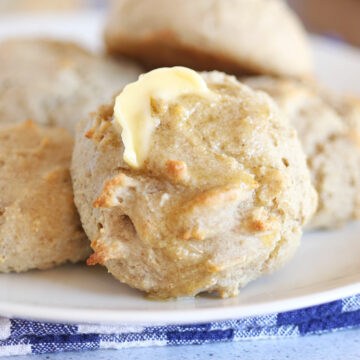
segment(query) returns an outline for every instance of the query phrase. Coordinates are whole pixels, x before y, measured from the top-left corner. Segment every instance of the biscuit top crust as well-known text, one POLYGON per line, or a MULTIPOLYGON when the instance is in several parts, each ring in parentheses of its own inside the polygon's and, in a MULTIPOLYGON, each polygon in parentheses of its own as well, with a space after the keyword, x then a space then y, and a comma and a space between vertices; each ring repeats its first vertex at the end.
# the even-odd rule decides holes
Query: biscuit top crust
POLYGON ((109 53, 126 56, 137 61, 151 69, 162 66, 182 65, 197 70, 220 70, 234 75, 255 74, 268 74, 280 76, 311 77, 313 72, 311 50, 303 27, 296 15, 283 0, 151 0, 112 0, 110 4, 110 9, 105 30, 105 42, 109 53))
POLYGON ((4 125, 8 122, 16 124, 32 118, 39 125, 64 127, 73 135, 76 123, 121 90, 128 83, 136 80, 142 70, 130 62, 94 54, 71 42, 56 41, 39 38, 17 38, 0 42, 0 124, 4 125))
MULTIPOLYGON (((146 158, 140 168, 133 168, 124 159, 125 145, 114 123, 113 105, 103 106, 84 130, 88 139, 80 141, 91 141, 99 155, 89 160, 88 174, 99 179, 94 188, 95 195, 90 200, 96 209, 114 209, 130 218, 138 237, 144 242, 161 248, 187 241, 203 241, 220 238, 222 243, 230 236, 262 239, 263 235, 272 236, 271 247, 275 245, 282 235, 279 230, 284 222, 291 222, 286 226, 297 228, 309 219, 316 207, 316 195, 310 184, 310 177, 305 162, 305 157, 294 130, 269 96, 261 92, 255 92, 232 77, 219 72, 199 73, 210 91, 216 94, 217 100, 192 93, 185 93, 168 103, 156 98, 151 101, 151 115, 159 121, 153 129, 146 158), (261 222, 258 215, 253 214, 254 209, 261 212, 261 222), (101 155, 103 162, 97 161, 101 155)), ((91 238, 103 237, 95 227, 89 233, 91 238)), ((143 98, 139 97, 139 103, 133 105, 143 107, 143 98)), ((224 262, 219 251, 219 263, 224 262)))
MULTIPOLYGON (((154 130, 160 123, 160 119, 156 113, 164 111, 175 99, 181 95, 190 94, 211 99, 217 99, 215 93, 211 92, 203 78, 196 72, 188 68, 178 66, 171 68, 160 68, 149 72, 140 76, 138 80, 126 86, 116 99, 114 110, 114 127, 121 132, 123 142, 125 146, 124 157, 125 162, 133 168, 137 168, 141 167, 146 157, 150 145, 151 135, 154 130)), ((178 165, 174 165, 168 164, 169 168, 177 176, 176 172, 182 172, 178 165)))
MULTIPOLYGON (((22 198, 30 196, 31 191, 41 186, 45 187, 50 183, 54 183, 54 179, 61 183, 63 187, 68 193, 68 199, 69 203, 73 203, 69 167, 71 156, 71 152, 73 145, 73 139, 64 129, 58 128, 44 128, 36 125, 33 121, 29 120, 23 123, 13 126, 9 124, 2 126, 0 130, 0 212, 4 211, 22 198), (63 180, 57 180, 60 176, 63 180)), ((76 208, 72 205, 74 213, 76 208)))

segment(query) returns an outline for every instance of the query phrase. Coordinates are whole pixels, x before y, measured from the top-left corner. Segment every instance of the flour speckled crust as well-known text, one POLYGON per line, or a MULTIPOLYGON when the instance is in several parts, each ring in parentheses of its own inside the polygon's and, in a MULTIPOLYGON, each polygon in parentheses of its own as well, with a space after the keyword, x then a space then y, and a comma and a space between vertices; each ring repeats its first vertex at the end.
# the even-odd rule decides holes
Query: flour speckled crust
POLYGON ((116 61, 91 54, 75 44, 41 39, 14 39, 0 43, 0 122, 8 122, 17 123, 30 119, 42 125, 62 126, 72 133, 77 122, 120 89, 127 83, 136 79, 140 72, 139 68, 124 61, 116 61))
POLYGON ((308 226, 312 228, 332 228, 342 226, 346 222, 360 217, 360 108, 358 100, 346 97, 337 96, 316 86, 303 84, 287 79, 276 79, 268 77, 256 77, 247 79, 246 83, 256 89, 265 91, 273 97, 288 116, 298 132, 308 159, 308 164, 311 171, 313 183, 319 195, 319 208, 308 226))
POLYGON ((309 47, 304 29, 295 15, 282 0, 156 0, 113 0, 110 10, 105 35, 106 45, 110 53, 124 55, 138 61, 149 69, 164 66, 182 65, 198 70, 219 70, 231 74, 260 74, 283 75, 298 77, 308 77, 312 72, 312 62, 309 47))
POLYGON ((73 142, 71 137, 65 130, 57 128, 41 128, 29 121, 18 125, 3 125, 0 129, 0 272, 21 271, 32 269, 46 269, 68 261, 75 262, 83 260, 89 255, 90 251, 87 238, 82 229, 79 217, 74 204, 70 173, 70 165, 73 142))
POLYGON ((123 161, 124 147, 119 133, 112 123, 113 105, 104 105, 90 118, 81 122, 77 131, 72 164, 72 176, 76 203, 85 230, 91 240, 95 252, 88 260, 89 264, 102 263, 120 281, 162 298, 192 295, 205 291, 217 291, 223 297, 237 295, 239 287, 282 266, 293 254, 299 244, 303 226, 315 211, 317 200, 306 164, 305 157, 295 131, 282 116, 277 106, 265 93, 255 92, 232 77, 218 72, 202 73, 209 88, 218 95, 216 101, 190 94, 181 96, 168 103, 151 101, 153 114, 160 122, 152 135, 150 149, 142 167, 135 171, 123 161))

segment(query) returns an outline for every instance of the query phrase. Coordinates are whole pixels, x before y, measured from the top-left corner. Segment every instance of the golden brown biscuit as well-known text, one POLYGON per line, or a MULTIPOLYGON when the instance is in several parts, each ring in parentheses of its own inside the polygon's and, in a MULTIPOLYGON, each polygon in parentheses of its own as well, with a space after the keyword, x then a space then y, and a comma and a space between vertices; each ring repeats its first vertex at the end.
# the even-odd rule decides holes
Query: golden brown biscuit
POLYGON ((316 208, 316 195, 311 183, 304 155, 294 130, 282 116, 274 102, 266 94, 255 92, 240 83, 234 78, 218 72, 202 73, 207 87, 216 95, 216 101, 194 95, 183 95, 167 102, 152 97, 151 105, 152 117, 157 120, 145 161, 141 168, 135 169, 123 160, 124 145, 113 120, 113 105, 100 107, 97 113, 79 124, 73 156, 72 171, 75 199, 84 228, 92 242, 95 253, 88 259, 89 264, 102 263, 120 281, 162 298, 192 295, 205 291, 217 291, 224 297, 236 295, 239 287, 282 266, 293 254, 299 244, 302 226, 310 217, 316 208))
POLYGON ((255 89, 265 91, 273 97, 288 116, 298 133, 308 159, 308 164, 311 171, 313 183, 319 195, 319 208, 308 226, 311 228, 332 228, 342 226, 348 221, 360 218, 360 107, 357 100, 334 95, 315 86, 300 83, 286 79, 276 79, 268 77, 254 77, 246 79, 246 83, 255 89))
POLYGON ((42 39, 14 39, 0 43, 0 121, 18 123, 28 119, 33 120, 42 125, 61 126, 73 134, 75 124, 83 117, 118 91, 127 83, 136 79, 140 72, 139 68, 125 61, 116 62, 110 59, 94 55, 73 43, 54 41, 42 39))
POLYGON ((110 53, 124 55, 136 60, 150 69, 162 66, 182 65, 198 70, 218 70, 233 74, 261 74, 284 75, 299 77, 308 77, 312 72, 312 63, 309 46, 304 29, 295 14, 280 0, 158 0, 112 0, 105 33, 106 45, 110 53))
POLYGON ((4 126, 0 127, 0 272, 21 271, 32 269, 45 269, 58 265, 67 261, 76 262, 84 259, 90 252, 87 238, 83 231, 73 200, 73 194, 69 169, 73 144, 73 140, 65 130, 58 128, 46 128, 40 127, 29 121, 22 124, 4 126))

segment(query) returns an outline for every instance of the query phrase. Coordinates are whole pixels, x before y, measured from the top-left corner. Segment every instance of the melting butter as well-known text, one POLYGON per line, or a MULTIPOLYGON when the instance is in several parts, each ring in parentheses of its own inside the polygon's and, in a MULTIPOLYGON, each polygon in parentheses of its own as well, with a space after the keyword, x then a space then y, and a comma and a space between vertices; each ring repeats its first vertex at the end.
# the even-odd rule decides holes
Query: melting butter
POLYGON ((125 148, 124 155, 124 161, 134 168, 140 168, 147 156, 151 141, 152 134, 157 125, 158 120, 152 117, 151 110, 151 103, 152 99, 157 99, 168 103, 173 101, 179 96, 187 94, 194 94, 204 97, 213 97, 215 94, 211 92, 203 78, 196 72, 190 69, 183 67, 173 67, 171 68, 160 68, 141 75, 137 81, 127 85, 116 99, 114 109, 114 125, 120 131, 125 148))

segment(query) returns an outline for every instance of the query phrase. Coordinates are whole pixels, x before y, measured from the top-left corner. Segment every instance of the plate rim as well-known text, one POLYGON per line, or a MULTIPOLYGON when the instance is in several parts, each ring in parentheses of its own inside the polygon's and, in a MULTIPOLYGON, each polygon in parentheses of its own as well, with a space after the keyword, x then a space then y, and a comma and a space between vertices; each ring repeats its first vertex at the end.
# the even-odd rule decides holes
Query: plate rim
MULTIPOLYGON (((223 321, 278 313, 296 310, 313 306, 319 305, 355 295, 360 294, 360 281, 349 285, 337 287, 312 294, 297 296, 290 296, 289 298, 283 299, 251 305, 216 306, 203 308, 150 310, 146 309, 130 310, 82 308, 75 307, 47 306, 33 304, 9 303, 4 301, 0 301, 0 316, 4 316, 10 318, 24 318, 35 321, 42 321, 77 324, 96 323, 113 324, 117 323, 136 324, 157 324, 166 325, 204 323, 216 321, 223 321)), ((214 302, 218 300, 214 298, 214 302)))

